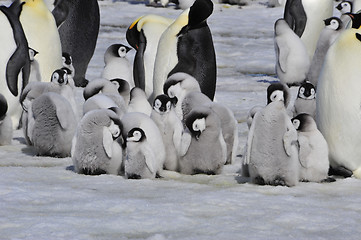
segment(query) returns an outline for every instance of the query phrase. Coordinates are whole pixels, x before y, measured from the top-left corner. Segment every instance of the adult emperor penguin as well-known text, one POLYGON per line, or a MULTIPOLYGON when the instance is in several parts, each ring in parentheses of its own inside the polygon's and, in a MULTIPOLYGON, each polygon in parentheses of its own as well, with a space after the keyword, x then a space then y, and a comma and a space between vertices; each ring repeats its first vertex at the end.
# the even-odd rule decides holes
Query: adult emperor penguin
POLYGON ((197 174, 201 173, 206 174, 218 174, 223 170, 223 166, 226 162, 226 144, 223 138, 220 119, 216 113, 208 107, 202 106, 193 109, 187 116, 186 125, 191 135, 191 140, 189 145, 182 154, 180 161, 180 172, 186 174, 197 174))
POLYGON ((344 175, 348 176, 352 174, 358 178, 361 178, 361 161, 360 157, 361 151, 359 147, 361 143, 361 130, 359 122, 360 118, 361 86, 359 79, 361 72, 359 65, 360 59, 359 51, 361 51, 361 42, 360 15, 353 14, 353 27, 358 27, 357 29, 353 28, 345 30, 330 47, 326 56, 323 68, 320 75, 317 91, 317 126, 324 136, 329 145, 330 163, 331 167, 336 170, 346 170, 344 175))
POLYGON ((10 145, 12 140, 13 132, 12 122, 10 116, 8 115, 7 114, 8 107, 7 102, 5 98, 1 93, 0 95, 0 146, 6 145, 10 145))
POLYGON ((317 128, 316 123, 312 116, 304 113, 299 115, 292 119, 292 123, 298 132, 299 158, 300 166, 300 172, 299 179, 302 181, 320 182, 328 179, 329 164, 328 151, 328 146, 326 141, 321 133, 317 128))
POLYGON ((248 135, 244 165, 248 167, 249 174, 253 182, 260 184, 295 186, 299 180, 299 171, 298 150, 296 145, 297 137, 297 132, 292 123, 290 118, 287 113, 286 108, 289 102, 289 90, 286 85, 279 83, 274 83, 269 86, 267 90, 268 105, 259 111, 255 115, 248 135))
POLYGON ((153 120, 147 114, 136 112, 124 114, 121 120, 123 125, 122 133, 124 139, 126 139, 127 158, 124 163, 125 169, 125 174, 127 178, 153 178, 162 171, 166 155, 163 139, 159 129, 153 120))
POLYGON ((65 52, 69 53, 72 57, 75 70, 75 75, 74 79, 76 86, 84 87, 88 82, 85 78, 85 74, 89 63, 94 53, 99 31, 100 21, 100 16, 98 2, 97 0, 63 0, 57 2, 53 11, 52 12, 55 18, 59 31, 62 49, 65 52))
POLYGON ((294 106, 293 115, 294 117, 302 113, 306 113, 308 114, 315 119, 316 117, 316 90, 312 83, 307 82, 302 84, 299 88, 296 100, 295 99, 294 106))
POLYGON ((333 16, 333 10, 334 6, 332 0, 320 0, 316 1, 312 0, 287 0, 284 13, 284 18, 289 25, 305 44, 310 60, 312 59, 320 33, 324 27, 323 20, 329 18, 333 16))
POLYGON ((117 140, 121 135, 121 123, 119 118, 112 110, 106 109, 100 109, 91 111, 84 115, 79 124, 72 142, 72 146, 71 155, 75 169, 77 173, 89 175, 110 174, 118 175, 120 173, 123 159, 123 151, 117 140))
POLYGON ((43 0, 25 0, 24 3, 23 10, 20 15, 20 20, 30 47, 37 50, 39 54, 37 58, 39 65, 42 81, 50 81, 53 71, 62 67, 62 49, 58 30, 53 16, 47 7, 43 0))
POLYGON ((284 19, 279 19, 275 22, 274 31, 274 39, 276 58, 276 73, 281 82, 286 84, 290 86, 294 85, 298 85, 304 81, 305 81, 310 65, 310 60, 306 48, 304 44, 298 36, 293 32, 284 19))
POLYGON ((10 7, 0 6, 0 26, 1 30, 0 39, 0 44, 3 48, 0 57, 0 93, 4 95, 5 99, 7 99, 8 109, 8 114, 12 120, 14 129, 18 127, 21 114, 21 107, 19 103, 19 91, 22 91, 28 82, 30 73, 30 67, 29 46, 19 19, 19 16, 24 4, 18 1, 14 1, 10 7), (21 77, 18 78, 20 71, 22 71, 22 81, 18 81, 21 77))
POLYGON ((124 79, 128 82, 131 88, 134 88, 134 83, 132 73, 131 65, 127 57, 127 53, 131 50, 131 48, 122 44, 113 44, 108 47, 104 55, 104 61, 105 65, 101 77, 110 80, 116 78, 124 79))
POLYGON ((61 157, 69 157, 71 152, 71 142, 75 132, 77 124, 75 115, 68 101, 60 95, 52 92, 48 92, 43 94, 34 100, 32 104, 32 109, 35 122, 32 131, 32 143, 38 155, 42 156, 61 157))
POLYGON ((128 42, 136 51, 133 68, 133 74, 135 86, 145 91, 147 98, 149 98, 153 91, 153 77, 154 65, 156 57, 158 44, 160 38, 162 34, 167 28, 167 27, 175 20, 156 15, 151 14, 140 17, 131 24, 127 30, 126 34, 126 38, 128 42))
POLYGON ((174 171, 178 171, 179 160, 183 130, 183 126, 181 121, 176 114, 173 107, 171 99, 167 95, 163 94, 156 97, 153 104, 153 110, 151 114, 151 118, 157 125, 161 133, 163 138, 163 142, 165 146, 166 154, 164 165, 164 169, 174 171))
POLYGON ((210 30, 207 24, 207 18, 212 14, 213 8, 213 4, 211 0, 196 0, 192 6, 181 14, 167 29, 162 35, 159 41, 157 54, 154 68, 153 87, 153 98, 162 93, 164 83, 169 76, 178 72, 186 72, 195 78, 199 83, 202 92, 213 100, 216 87, 216 60, 212 37, 210 30))
POLYGON ((317 45, 315 53, 312 59, 308 74, 307 75, 307 80, 311 83, 316 87, 321 70, 324 62, 325 56, 329 48, 344 29, 344 25, 339 17, 332 17, 325 20, 324 19, 325 25, 324 29, 321 32, 317 45))

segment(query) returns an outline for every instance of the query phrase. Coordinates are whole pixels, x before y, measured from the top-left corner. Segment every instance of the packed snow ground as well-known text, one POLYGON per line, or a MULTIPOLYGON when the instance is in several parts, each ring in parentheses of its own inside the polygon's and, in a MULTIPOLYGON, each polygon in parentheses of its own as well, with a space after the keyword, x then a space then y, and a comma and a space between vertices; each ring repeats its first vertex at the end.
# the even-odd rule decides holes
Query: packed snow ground
MULTIPOLYGON (((226 166, 223 173, 217 176, 207 176, 203 175, 187 176, 174 174, 164 179, 146 180, 127 180, 120 176, 103 175, 99 176, 90 176, 78 175, 72 171, 72 162, 70 158, 60 159, 35 156, 32 148, 26 146, 21 131, 15 131, 13 145, 0 147, 0 239, 25 239, 29 240, 50 239, 150 239, 154 240, 173 239, 359 239, 361 235, 361 181, 353 178, 339 179, 333 183, 301 183, 293 188, 283 187, 260 186, 249 183, 238 174, 240 158, 232 166, 226 166)), ((266 101, 265 91, 270 81, 277 81, 274 72, 273 25, 276 19, 282 17, 283 8, 266 8, 265 4, 256 2, 241 9, 236 6, 216 4, 214 12, 208 22, 213 35, 217 57, 218 71, 218 79, 216 97, 218 102, 223 103, 233 110, 239 123, 239 154, 242 154, 248 131, 245 121, 248 110, 255 105, 265 105, 266 101)), ((141 15, 151 13, 174 18, 181 14, 180 10, 144 7, 144 4, 133 4, 107 1, 100 2, 101 14, 101 27, 96 52, 89 66, 87 76, 90 80, 99 77, 103 66, 103 54, 109 45, 115 43, 126 43, 125 32, 130 23, 141 15)))

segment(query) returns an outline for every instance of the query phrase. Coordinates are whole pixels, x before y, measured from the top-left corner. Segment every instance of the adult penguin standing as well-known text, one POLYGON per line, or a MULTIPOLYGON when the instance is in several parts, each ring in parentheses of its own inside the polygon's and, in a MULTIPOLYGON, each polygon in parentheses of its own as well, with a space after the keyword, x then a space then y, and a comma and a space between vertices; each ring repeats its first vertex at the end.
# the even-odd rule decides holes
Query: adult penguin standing
POLYGON ((0 44, 2 47, 2 52, 0 55, 0 92, 7 99, 8 107, 8 114, 12 119, 14 127, 17 127, 20 119, 22 109, 19 103, 19 89, 21 92, 28 82, 30 71, 30 65, 29 48, 27 40, 21 24, 19 20, 19 16, 22 10, 24 3, 20 3, 20 1, 14 1, 10 7, 0 6, 0 27, 1 31, 0 36, 0 44), (20 71, 22 71, 22 82, 20 85, 18 78, 20 71))
POLYGON ((329 18, 333 16, 333 10, 334 6, 332 0, 287 0, 284 13, 284 18, 297 35, 299 36, 306 46, 310 59, 312 59, 320 33, 324 27, 324 23, 323 20, 329 18))
POLYGON ((100 21, 99 6, 97 0, 58 0, 52 13, 54 15, 60 36, 61 44, 63 52, 69 53, 72 57, 75 70, 75 74, 74 79, 76 87, 77 86, 85 87, 88 82, 85 78, 85 74, 89 63, 94 53, 95 48, 99 31, 100 21))
POLYGON ((181 14, 167 29, 162 35, 159 42, 154 71, 153 86, 153 98, 158 95, 163 93, 163 85, 167 78, 173 74, 179 72, 184 72, 189 74, 195 78, 199 83, 202 92, 213 100, 216 86, 216 60, 212 37, 211 33, 206 20, 213 13, 213 4, 211 0, 196 0, 192 6, 181 14))

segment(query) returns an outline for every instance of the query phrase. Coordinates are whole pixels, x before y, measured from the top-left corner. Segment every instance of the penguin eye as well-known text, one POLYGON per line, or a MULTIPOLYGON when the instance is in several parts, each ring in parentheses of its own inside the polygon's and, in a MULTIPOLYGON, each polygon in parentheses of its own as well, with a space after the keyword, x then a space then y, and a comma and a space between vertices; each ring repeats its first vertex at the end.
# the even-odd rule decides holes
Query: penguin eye
POLYGON ((300 88, 300 92, 302 95, 305 91, 305 88, 301 87, 303 88, 300 88))
POLYGON ((282 101, 284 100, 283 93, 282 91, 278 90, 276 91, 275 91, 271 94, 270 99, 272 102, 278 101, 282 101))
POLYGON ((66 58, 64 57, 62 57, 63 64, 65 64, 66 60, 66 58))
POLYGON ((298 130, 298 129, 300 125, 300 120, 296 119, 295 118, 292 122, 292 123, 296 130, 298 130))
POLYGON ((158 99, 156 99, 154 105, 155 108, 158 109, 160 108, 162 104, 160 100, 158 99))
POLYGON ((311 95, 314 95, 315 93, 315 89, 312 88, 311 91, 311 95))
POLYGON ((125 47, 121 46, 123 47, 121 47, 118 49, 118 53, 120 57, 125 56, 126 51, 125 47))
POLYGON ((53 72, 52 78, 52 82, 58 82, 60 76, 59 75, 56 71, 54 74, 53 72))
POLYGON ((33 50, 34 49, 29 49, 29 57, 31 61, 34 60, 35 54, 33 50))
POLYGON ((171 106, 171 102, 169 100, 166 105, 167 110, 170 110, 171 106))
POLYGON ((133 136, 136 140, 137 141, 139 141, 141 137, 141 133, 138 131, 134 131, 133 136))

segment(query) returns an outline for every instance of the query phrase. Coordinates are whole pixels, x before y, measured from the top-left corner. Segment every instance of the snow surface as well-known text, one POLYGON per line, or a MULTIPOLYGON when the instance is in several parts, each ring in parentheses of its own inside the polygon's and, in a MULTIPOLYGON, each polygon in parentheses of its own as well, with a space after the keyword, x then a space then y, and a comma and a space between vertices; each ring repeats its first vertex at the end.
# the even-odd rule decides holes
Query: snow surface
MULTIPOLYGON (((72 171, 72 162, 70 158, 60 159, 35 156, 33 149, 26 144, 20 130, 14 132, 13 145, 0 147, 0 239, 25 239, 29 240, 52 239, 147 239, 155 240, 174 239, 361 239, 361 181, 353 178, 339 179, 333 183, 303 183, 291 188, 254 185, 238 174, 240 167, 240 157, 232 166, 226 166, 222 174, 217 176, 208 176, 202 175, 190 176, 171 174, 167 178, 151 180, 127 180, 120 176, 103 175, 99 176, 90 176, 78 175, 72 171)), ((216 4, 214 12, 208 22, 214 38, 218 66, 217 101, 231 107, 239 123, 239 153, 242 154, 248 131, 246 123, 246 114, 251 107, 266 104, 266 89, 270 81, 277 81, 274 72, 273 23, 283 15, 283 8, 268 8, 259 1, 254 1, 248 6, 242 7, 216 4)), ((101 15, 101 27, 96 52, 90 64, 87 74, 88 79, 94 79, 100 76, 103 65, 103 54, 109 45, 115 43, 126 43, 125 32, 130 23, 143 14, 151 13, 174 18, 181 14, 180 10, 146 7, 142 4, 131 4, 122 2, 100 1, 101 15)))

